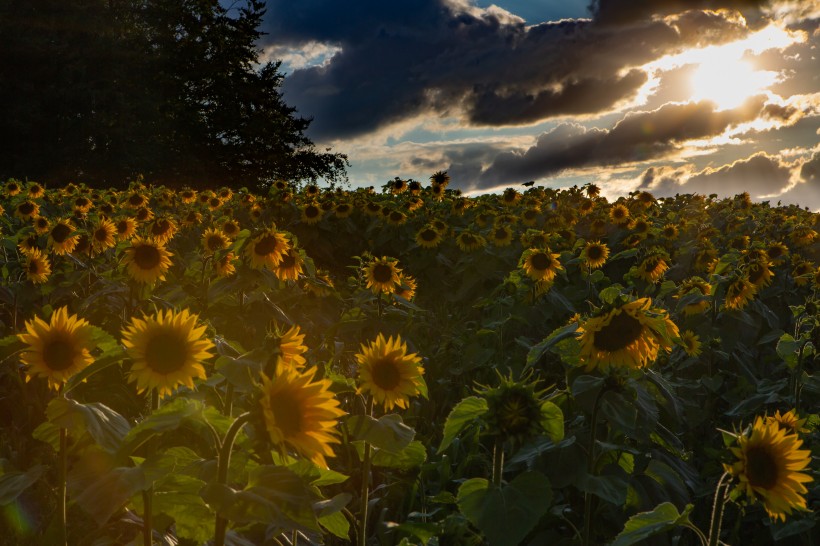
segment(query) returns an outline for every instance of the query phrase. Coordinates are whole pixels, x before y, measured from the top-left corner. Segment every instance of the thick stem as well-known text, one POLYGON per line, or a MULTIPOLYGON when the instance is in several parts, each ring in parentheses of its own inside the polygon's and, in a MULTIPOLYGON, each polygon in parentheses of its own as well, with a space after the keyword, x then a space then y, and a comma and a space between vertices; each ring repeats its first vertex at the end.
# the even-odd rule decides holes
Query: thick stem
POLYGON ((58 501, 59 519, 59 543, 65 546, 67 543, 67 525, 66 502, 66 492, 67 446, 67 436, 66 429, 61 426, 60 430, 58 462, 59 497, 58 501))
MULTIPOLYGON (((144 546, 152 546, 153 542, 153 524, 152 520, 153 500, 153 485, 152 485, 142 492, 144 509, 143 522, 143 540, 144 546)), ((151 389, 151 414, 159 409, 159 392, 155 389, 151 389)), ((155 447, 153 439, 147 447, 147 458, 152 455, 155 447)))
POLYGON ((504 453, 502 439, 496 439, 493 452, 493 466, 492 481, 495 486, 500 487, 502 482, 503 475, 504 453))
MULTIPOLYGON (((360 513, 360 522, 358 536, 358 546, 365 546, 367 539, 367 525, 369 497, 369 479, 371 467, 371 446, 366 440, 364 443, 364 451, 362 467, 362 476, 360 502, 361 502, 360 513)), ((368 399, 366 415, 372 415, 373 409, 373 398, 368 399)), ((381 295, 379 295, 379 302, 381 302, 381 295)))
MULTIPOLYGON (((228 472, 231 454, 234 442, 239 431, 246 423, 250 421, 251 416, 250 412, 246 412, 237 417, 228 430, 224 439, 219 453, 217 483, 224 486, 227 482, 228 472)), ((214 546, 224 546, 227 529, 227 519, 217 515, 215 523, 215 529, 214 546)))
MULTIPOLYGON (((590 433, 588 449, 588 460, 587 471, 590 476, 594 474, 596 458, 595 457, 596 437, 597 421, 600 401, 606 391, 606 387, 602 387, 596 397, 593 408, 590 425, 590 433)), ((589 546, 591 543, 592 497, 589 491, 585 491, 584 499, 583 546, 589 546)))

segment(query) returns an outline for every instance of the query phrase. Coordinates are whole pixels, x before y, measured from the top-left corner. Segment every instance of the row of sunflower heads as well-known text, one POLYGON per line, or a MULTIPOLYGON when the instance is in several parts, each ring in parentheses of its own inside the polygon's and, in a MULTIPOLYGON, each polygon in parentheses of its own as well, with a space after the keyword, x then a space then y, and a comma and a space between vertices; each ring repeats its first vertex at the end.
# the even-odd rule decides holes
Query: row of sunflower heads
POLYGON ((807 449, 800 449, 804 441, 802 436, 810 431, 806 426, 806 418, 801 419, 794 409, 783 413, 778 410, 774 415, 757 416, 752 424, 739 431, 731 432, 723 431, 724 441, 730 448, 735 460, 723 465, 726 472, 737 481, 729 497, 736 501, 752 503, 760 502, 771 519, 784 521, 795 511, 807 511, 806 495, 807 491, 805 484, 812 482, 813 478, 810 474, 811 452, 807 449))

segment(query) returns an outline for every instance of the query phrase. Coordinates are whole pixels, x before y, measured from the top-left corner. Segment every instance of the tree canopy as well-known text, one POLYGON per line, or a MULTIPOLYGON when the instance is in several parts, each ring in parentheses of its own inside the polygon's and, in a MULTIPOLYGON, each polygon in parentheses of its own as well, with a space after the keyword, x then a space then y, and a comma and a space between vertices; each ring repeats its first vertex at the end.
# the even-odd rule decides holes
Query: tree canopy
POLYGON ((283 79, 279 63, 261 63, 257 40, 265 2, 249 0, 228 10, 215 0, 0 0, 0 109, 0 131, 5 145, 0 146, 0 175, 54 182, 80 181, 93 185, 119 186, 141 173, 150 182, 177 185, 263 186, 274 179, 339 181, 345 179, 346 155, 317 150, 305 133, 310 123, 285 104, 280 89, 283 79))

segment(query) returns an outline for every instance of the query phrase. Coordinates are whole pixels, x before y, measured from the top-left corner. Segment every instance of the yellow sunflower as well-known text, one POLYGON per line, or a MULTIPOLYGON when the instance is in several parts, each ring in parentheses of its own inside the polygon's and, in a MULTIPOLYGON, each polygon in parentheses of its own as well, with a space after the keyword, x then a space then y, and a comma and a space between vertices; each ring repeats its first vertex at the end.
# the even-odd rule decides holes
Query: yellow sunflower
POLYGON ((491 232, 490 235, 491 240, 495 246, 502 247, 508 246, 512 243, 513 237, 513 233, 509 226, 503 225, 494 228, 491 232))
POLYGON ((202 246, 208 254, 212 254, 217 251, 225 249, 230 243, 228 238, 221 230, 214 228, 208 228, 204 233, 202 239, 202 246))
POLYGON ((384 256, 381 258, 375 258, 365 267, 366 283, 366 288, 370 289, 376 294, 383 292, 389 294, 394 293, 396 285, 400 282, 399 275, 401 271, 397 266, 397 260, 384 256))
POLYGON ((607 245, 598 241, 590 241, 585 244, 580 256, 583 262, 585 262, 590 269, 597 269, 603 266, 608 258, 610 252, 607 245))
POLYGON ((304 343, 304 336, 298 325, 293 325, 283 333, 278 326, 266 336, 264 343, 264 350, 269 356, 265 373, 272 377, 288 370, 296 370, 303 371, 307 360, 302 356, 308 349, 304 343))
POLYGON ((662 228, 661 233, 664 238, 671 240, 676 239, 678 235, 679 231, 677 226, 673 224, 668 224, 662 228))
POLYGON ((167 250, 165 246, 149 239, 138 237, 131 241, 131 246, 125 249, 123 261, 126 265, 128 274, 137 282, 150 284, 163 279, 172 262, 169 258, 174 255, 167 250))
POLYGON ((81 216, 87 214, 94 205, 93 201, 87 197, 83 196, 78 196, 74 201, 73 206, 73 210, 76 214, 81 216))
POLYGON ((747 276, 738 274, 727 285, 724 303, 724 308, 732 310, 732 309, 741 310, 753 299, 756 293, 756 287, 749 280, 747 276))
POLYGON ((663 255, 654 254, 649 256, 642 261, 637 270, 637 276, 649 283, 656 283, 660 281, 665 272, 670 268, 663 255))
POLYGON ((282 259, 278 265, 273 270, 274 274, 281 280, 286 281, 294 281, 298 280, 299 276, 303 271, 303 265, 304 261, 298 249, 291 247, 282 253, 282 259))
POLYGON ((53 311, 49 323, 37 317, 25 323, 26 333, 18 334, 20 341, 26 344, 27 348, 21 353, 21 362, 27 365, 26 374, 27 383, 32 377, 42 377, 47 379, 50 388, 57 389, 73 375, 81 371, 95 361, 90 352, 93 348, 91 327, 87 321, 75 315, 69 315, 66 306, 53 311))
POLYGON ((148 227, 148 235, 160 244, 167 244, 174 236, 178 230, 178 228, 175 222, 169 218, 161 217, 163 218, 158 218, 148 227))
POLYGON ((394 226, 399 226, 404 224, 407 220, 407 215, 400 211, 396 210, 391 210, 387 216, 388 223, 394 226))
POLYGON ((115 226, 117 234, 117 238, 121 241, 130 240, 136 232, 137 225, 136 220, 130 217, 123 217, 116 222, 115 226))
POLYGON ((789 250, 788 246, 781 242, 775 242, 770 244, 766 251, 768 259, 775 265, 779 265, 789 254, 789 250))
POLYGON ((35 284, 42 284, 48 281, 52 271, 48 258, 39 249, 31 249, 25 253, 25 263, 23 266, 28 280, 35 284))
POLYGON ((419 230, 416 234, 415 239, 418 245, 424 248, 435 248, 442 242, 442 236, 438 231, 431 226, 428 225, 419 230))
POLYGON ((323 215, 323 211, 319 206, 314 203, 307 203, 301 210, 301 220, 305 223, 310 225, 318 223, 322 219, 323 215))
POLYGON ((334 212, 337 218, 346 218, 350 216, 354 208, 348 203, 343 202, 336 205, 334 209, 334 212))
POLYGON ((37 182, 31 182, 28 188, 28 195, 32 198, 37 198, 42 197, 45 193, 45 189, 43 185, 37 182))
POLYGON ((417 287, 417 283, 414 277, 408 274, 403 273, 399 273, 399 282, 395 288, 395 295, 409 301, 413 299, 415 295, 417 287))
POLYGON ((219 277, 228 277, 234 274, 236 270, 234 263, 236 257, 233 252, 228 252, 223 256, 215 260, 214 261, 214 269, 219 277))
POLYGON ((290 243, 286 235, 271 228, 261 233, 246 245, 246 254, 250 260, 251 268, 260 269, 267 267, 272 270, 282 261, 283 254, 290 248, 290 243))
POLYGON ((758 292, 770 284, 774 275, 770 268, 770 264, 764 261, 753 261, 748 266, 748 279, 758 292))
POLYGON ((334 456, 330 443, 339 443, 335 427, 339 418, 345 414, 330 389, 331 381, 327 379, 314 380, 316 368, 302 372, 292 369, 286 370, 272 378, 262 375, 262 394, 260 404, 266 427, 272 443, 284 449, 287 445, 319 466, 327 468, 325 457, 334 456))
POLYGON ((117 233, 116 225, 110 219, 101 219, 93 229, 91 233, 91 242, 93 249, 97 252, 102 252, 116 245, 116 241, 115 237, 117 233))
POLYGON ((480 249, 486 246, 486 241, 483 236, 466 231, 465 231, 456 236, 456 245, 464 252, 472 252, 480 249))
POLYGON ((181 219, 181 223, 185 226, 193 226, 199 224, 202 220, 202 214, 195 210, 191 210, 186 213, 181 219))
POLYGON ((15 209, 14 215, 24 221, 28 220, 39 215, 40 207, 36 202, 30 200, 26 200, 18 204, 15 209))
POLYGON ((610 209, 610 218, 613 223, 620 226, 624 226, 629 223, 630 219, 630 214, 629 209, 625 206, 621 204, 617 204, 610 209))
MULTIPOLYGON (((50 223, 48 218, 42 216, 38 216, 33 219, 33 225, 36 233, 41 235, 50 232, 50 223)), ((0 214, 2 214, 2 210, 0 210, 0 214)))
POLYGON ((649 365, 656 359, 661 348, 671 349, 671 339, 679 337, 678 327, 668 318, 666 311, 650 308, 651 302, 650 298, 642 298, 588 319, 580 325, 580 361, 588 371, 597 368, 604 371, 614 368, 638 369, 649 365))
POLYGON ((794 408, 782 414, 777 410, 774 416, 766 416, 766 425, 772 422, 776 422, 780 428, 785 430, 789 433, 794 433, 796 434, 809 432, 809 429, 803 427, 807 421, 807 418, 800 419, 794 408))
POLYGON ((811 282, 811 276, 814 271, 814 267, 812 263, 808 261, 802 260, 797 262, 797 263, 792 270, 792 275, 795 285, 800 286, 805 286, 811 282))
POLYGON ((161 311, 152 316, 146 316, 142 319, 132 318, 129 325, 122 331, 122 342, 133 361, 128 380, 137 383, 138 393, 150 389, 156 389, 160 397, 171 395, 181 384, 193 389, 193 378, 206 379, 206 373, 202 363, 213 355, 209 352, 215 345, 204 336, 207 326, 197 326, 198 316, 185 309, 179 312, 173 310, 161 311))
POLYGON ((693 357, 699 356, 701 353, 701 342, 698 335, 688 329, 681 336, 681 344, 686 354, 693 357))
POLYGON ((810 451, 799 449, 804 442, 797 436, 780 427, 777 421, 767 421, 758 415, 749 433, 738 435, 738 446, 730 449, 738 460, 730 465, 724 465, 725 470, 740 481, 735 488, 745 494, 749 499, 761 501, 771 519, 785 521, 786 515, 790 515, 793 509, 806 510, 806 501, 804 496, 808 491, 803 484, 812 482, 813 478, 808 474, 800 471, 806 469, 810 463, 810 451))
POLYGON ((528 277, 537 282, 542 281, 546 283, 551 283, 554 279, 557 272, 564 269, 558 259, 560 254, 555 253, 551 253, 549 249, 544 249, 530 248, 523 253, 518 266, 522 268, 528 277))
POLYGON ((181 191, 179 195, 182 201, 182 203, 187 204, 193 203, 196 199, 196 191, 191 189, 186 188, 181 191))
POLYGON ((154 213, 149 207, 144 206, 137 209, 134 214, 134 217, 137 222, 141 224, 149 221, 154 218, 154 213))
POLYGON ((6 196, 11 197, 16 195, 21 192, 21 186, 16 180, 12 179, 7 181, 5 185, 4 190, 6 196))
POLYGON ((238 236, 241 230, 241 226, 238 222, 230 218, 225 220, 221 227, 221 232, 230 239, 232 239, 238 236))
POLYGON ((392 336, 387 339, 380 333, 377 338, 368 345, 362 345, 361 352, 355 355, 360 366, 358 376, 359 392, 369 392, 376 403, 383 405, 385 411, 390 411, 394 407, 407 408, 409 399, 424 392, 423 367, 420 366, 421 358, 415 353, 407 354, 407 347, 398 334, 394 340, 392 336))
POLYGON ((57 255, 62 255, 73 252, 78 242, 79 236, 74 234, 76 229, 72 223, 68 220, 60 219, 55 222, 49 233, 48 239, 48 243, 52 250, 57 255))
POLYGON ((324 270, 317 270, 316 273, 315 279, 304 278, 301 287, 308 292, 318 297, 326 297, 331 295, 334 285, 332 280, 328 271, 324 270))
MULTIPOLYGON (((677 297, 680 298, 689 294, 699 294, 707 297, 711 292, 711 285, 700 277, 692 277, 683 281, 679 288, 677 297)), ((707 300, 702 300, 698 302, 685 305, 682 310, 683 315, 690 316, 702 313, 710 307, 711 303, 707 300)))

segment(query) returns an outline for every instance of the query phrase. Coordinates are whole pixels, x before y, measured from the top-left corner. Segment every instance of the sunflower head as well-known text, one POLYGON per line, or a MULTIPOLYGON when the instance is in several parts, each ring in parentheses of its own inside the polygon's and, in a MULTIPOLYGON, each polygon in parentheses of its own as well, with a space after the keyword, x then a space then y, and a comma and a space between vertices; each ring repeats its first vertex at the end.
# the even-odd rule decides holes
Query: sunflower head
POLYGON ((159 280, 164 280, 167 271, 171 265, 170 257, 174 255, 167 250, 164 245, 152 240, 138 237, 131 241, 131 246, 125 249, 124 261, 129 276, 139 283, 151 284, 159 280))
POLYGON ((416 243, 423 248, 435 248, 441 243, 442 237, 438 230, 436 230, 433 226, 427 225, 420 229, 416 234, 416 243))
POLYGON ((302 355, 308 350, 304 343, 304 336, 298 325, 294 325, 286 330, 275 323, 273 327, 265 337, 263 348, 267 357, 265 370, 266 375, 273 377, 284 371, 293 369, 300 370, 304 369, 306 361, 302 355))
POLYGON ((46 282, 51 274, 51 265, 45 254, 38 249, 31 249, 25 253, 25 262, 22 264, 26 274, 26 278, 34 284, 42 284, 46 282))
POLYGON ((748 276, 737 272, 731 279, 727 285, 724 303, 724 308, 731 310, 741 310, 753 299, 757 291, 755 285, 750 282, 748 276))
POLYGON ((804 495, 808 492, 804 484, 814 481, 809 474, 802 472, 810 465, 810 451, 799 449, 803 442, 797 435, 780 426, 779 421, 757 417, 753 425, 744 432, 737 435, 737 447, 730 448, 736 459, 734 463, 724 465, 725 470, 738 480, 736 490, 745 495, 751 502, 760 501, 771 519, 783 521, 795 510, 806 510, 806 501, 804 495))
POLYGON ((274 227, 264 231, 251 240, 246 245, 246 254, 250 260, 251 267, 258 269, 265 267, 272 270, 277 267, 282 260, 283 255, 291 246, 290 242, 285 234, 276 230, 274 227))
POLYGON ((324 213, 320 206, 313 202, 308 202, 301 210, 301 218, 304 223, 311 225, 316 223, 320 221, 324 213))
POLYGON ((563 267, 559 260, 559 254, 551 252, 549 248, 544 249, 530 248, 523 253, 519 262, 519 267, 521 267, 529 278, 537 282, 542 281, 550 284, 554 279, 558 271, 562 271, 563 267))
POLYGON ((690 330, 687 330, 681 335, 680 342, 686 354, 691 357, 697 357, 702 353, 700 337, 690 330))
POLYGON ((533 380, 531 372, 518 381, 513 381, 511 374, 508 378, 498 373, 501 384, 495 387, 481 386, 475 392, 487 401, 487 410, 483 416, 487 434, 503 442, 509 440, 515 445, 520 445, 531 438, 545 432, 546 410, 545 390, 539 389, 539 381, 533 380))
POLYGON ((161 397, 171 395, 181 384, 193 389, 193 378, 206 379, 206 374, 203 363, 212 356, 213 343, 205 336, 206 326, 197 324, 198 316, 186 309, 178 312, 174 310, 160 311, 154 315, 131 319, 130 323, 122 332, 122 342, 133 362, 129 375, 130 381, 136 382, 138 391, 142 392, 151 389, 156 389, 161 397))
POLYGON ((202 245, 205 251, 209 254, 211 254, 219 250, 225 249, 230 243, 229 238, 219 228, 207 228, 203 234, 202 239, 202 245))
POLYGON ((50 388, 57 389, 73 375, 81 371, 95 360, 90 353, 93 349, 92 330, 88 322, 75 315, 69 315, 67 307, 61 307, 53 312, 48 323, 38 317, 26 322, 26 333, 18 334, 18 338, 28 346, 21 354, 21 362, 27 365, 26 382, 33 377, 42 377, 47 379, 50 388))
POLYGON ((383 405, 385 411, 391 411, 394 407, 407 408, 410 398, 421 394, 426 396, 426 386, 422 377, 425 369, 420 365, 421 359, 416 353, 408 353, 406 343, 402 342, 400 336, 386 338, 380 333, 375 340, 366 345, 362 345, 360 353, 356 354, 356 359, 359 364, 359 372, 358 376, 359 392, 369 392, 376 403, 383 405))
POLYGON ((275 274, 280 280, 287 281, 294 281, 298 280, 299 276, 303 271, 303 267, 304 259, 301 252, 296 248, 292 246, 282 253, 282 259, 278 265, 273 270, 275 274))
POLYGON ((772 422, 776 422, 780 428, 785 430, 789 433, 806 433, 810 430, 804 427, 807 421, 807 418, 800 419, 794 408, 788 411, 781 414, 778 409, 773 416, 766 416, 766 425, 772 422))
POLYGON ((581 259, 592 269, 596 269, 601 267, 605 264, 610 252, 608 246, 598 241, 590 241, 586 243, 581 252, 581 259))
POLYGON ((372 290, 375 294, 384 293, 390 294, 395 292, 395 286, 400 283, 399 275, 401 272, 397 265, 397 260, 384 256, 381 258, 373 258, 365 268, 366 287, 372 290))
POLYGON ((637 269, 637 276, 649 283, 656 283, 660 281, 665 273, 669 269, 668 258, 664 251, 655 250, 641 262, 637 269))

